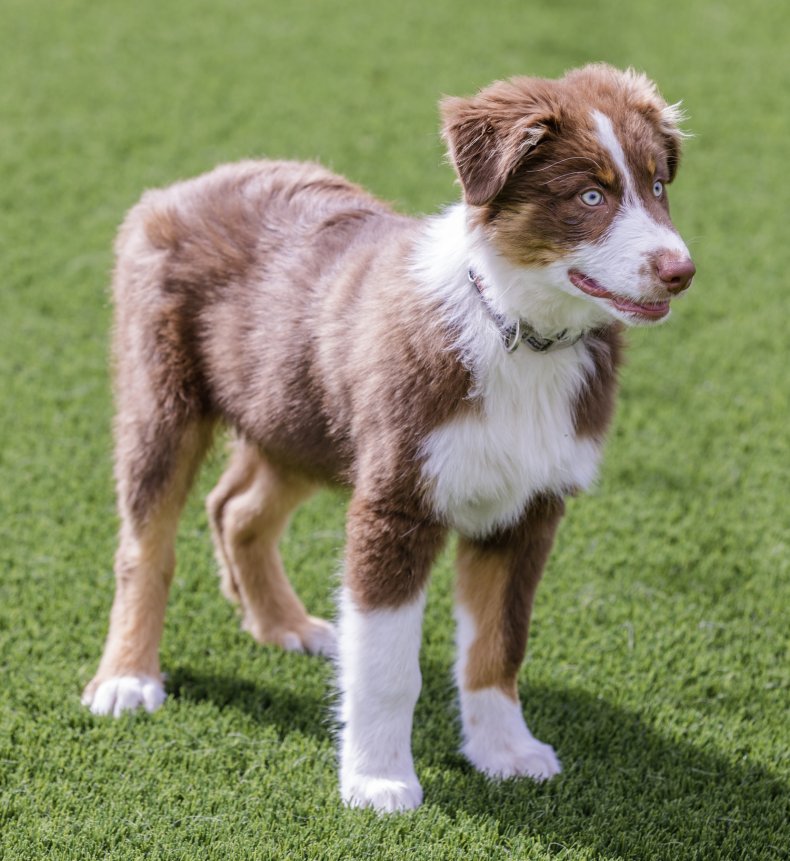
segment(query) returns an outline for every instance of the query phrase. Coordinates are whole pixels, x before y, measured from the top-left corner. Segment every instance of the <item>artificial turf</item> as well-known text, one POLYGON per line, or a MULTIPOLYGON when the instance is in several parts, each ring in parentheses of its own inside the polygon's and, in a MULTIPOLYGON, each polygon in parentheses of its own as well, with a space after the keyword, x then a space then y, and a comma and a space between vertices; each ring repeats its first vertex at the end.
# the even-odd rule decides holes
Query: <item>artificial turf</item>
MULTIPOLYGON (((278 859, 773 859, 790 853, 788 606, 790 480, 788 339, 790 71, 790 13, 785 2, 506 2, 343 2, 4 0, 0 36, 0 625, 0 856, 9 859, 278 859), (258 646, 242 632, 219 592, 201 499, 221 469, 221 450, 208 463, 185 515, 162 653, 171 697, 158 714, 95 719, 78 702, 100 654, 113 586, 111 567, 116 527, 111 476, 111 397, 106 362, 110 313, 106 289, 114 228, 141 191, 249 155, 320 159, 410 212, 431 212, 457 195, 436 134, 438 95, 468 93, 495 78, 520 73, 550 75, 596 59, 646 69, 671 101, 683 98, 694 133, 672 198, 675 221, 692 246, 700 274, 666 327, 633 333, 619 410, 598 487, 571 503, 537 601, 530 653, 519 683, 528 720, 539 737, 556 746, 566 770, 549 784, 487 782, 460 758, 449 670, 452 658, 450 553, 438 564, 427 608, 414 748, 426 804, 413 814, 388 817, 344 809, 339 802, 331 720, 331 669, 323 661, 258 646)), ((330 616, 341 558, 345 498, 327 491, 300 511, 283 546, 287 566, 311 611, 330 616)))

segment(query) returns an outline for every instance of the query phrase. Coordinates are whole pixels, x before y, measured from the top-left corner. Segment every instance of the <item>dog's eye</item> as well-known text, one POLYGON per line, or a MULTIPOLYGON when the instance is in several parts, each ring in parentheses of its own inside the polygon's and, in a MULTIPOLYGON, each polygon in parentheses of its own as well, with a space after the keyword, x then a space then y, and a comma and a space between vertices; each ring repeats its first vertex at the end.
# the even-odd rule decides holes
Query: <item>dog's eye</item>
POLYGON ((604 197, 602 193, 595 189, 589 189, 580 195, 582 202, 589 206, 593 207, 601 205, 604 201, 604 197))
POLYGON ((660 198, 663 194, 664 190, 664 184, 661 180, 656 180, 653 185, 653 193, 656 198, 660 198))

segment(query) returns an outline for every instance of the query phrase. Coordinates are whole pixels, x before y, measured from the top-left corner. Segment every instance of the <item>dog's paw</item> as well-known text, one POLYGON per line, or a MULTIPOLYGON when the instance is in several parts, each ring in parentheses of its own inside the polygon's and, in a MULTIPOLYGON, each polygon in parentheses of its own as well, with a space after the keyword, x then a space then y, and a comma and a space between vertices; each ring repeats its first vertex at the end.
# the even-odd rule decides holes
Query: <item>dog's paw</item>
POLYGON ((301 627, 297 635, 299 645, 295 645, 296 640, 290 640, 288 644, 284 643, 284 647, 289 650, 305 651, 309 653, 331 657, 335 656, 337 652, 337 637, 335 627, 330 623, 317 617, 309 616, 307 624, 301 627))
POLYGON ((465 743, 462 752, 479 771, 494 779, 504 779, 518 777, 528 777, 538 782, 547 780, 561 772, 561 765, 553 747, 534 738, 523 738, 514 743, 501 740, 479 739, 465 743))
POLYGON ((317 617, 309 616, 305 621, 292 627, 285 627, 261 634, 256 630, 256 625, 245 625, 258 641, 264 643, 275 643, 287 651, 300 652, 331 657, 336 656, 337 644, 335 628, 331 623, 317 617))
POLYGON ((152 676, 144 675, 125 675, 112 677, 88 686, 82 698, 82 703, 90 708, 91 712, 96 715, 111 715, 118 718, 124 711, 134 711, 142 707, 148 712, 153 712, 160 707, 167 697, 161 680, 152 676))
POLYGON ((376 777, 359 774, 352 774, 342 780, 341 793, 344 804, 354 808, 371 808, 380 813, 401 812, 417 808, 422 802, 423 796, 422 790, 415 774, 396 778, 376 777))

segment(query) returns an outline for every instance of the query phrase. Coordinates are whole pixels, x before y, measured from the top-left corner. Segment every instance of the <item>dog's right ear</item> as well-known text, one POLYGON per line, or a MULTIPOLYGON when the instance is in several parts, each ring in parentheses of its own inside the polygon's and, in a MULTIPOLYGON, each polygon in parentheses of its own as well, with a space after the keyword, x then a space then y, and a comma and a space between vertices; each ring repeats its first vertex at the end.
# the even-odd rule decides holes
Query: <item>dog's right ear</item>
POLYGON ((509 176, 558 120, 558 112, 552 104, 549 89, 551 82, 541 79, 516 78, 494 83, 471 98, 447 97, 441 101, 442 135, 448 147, 448 153, 463 188, 465 202, 474 205, 483 205, 494 199, 504 186, 509 176))

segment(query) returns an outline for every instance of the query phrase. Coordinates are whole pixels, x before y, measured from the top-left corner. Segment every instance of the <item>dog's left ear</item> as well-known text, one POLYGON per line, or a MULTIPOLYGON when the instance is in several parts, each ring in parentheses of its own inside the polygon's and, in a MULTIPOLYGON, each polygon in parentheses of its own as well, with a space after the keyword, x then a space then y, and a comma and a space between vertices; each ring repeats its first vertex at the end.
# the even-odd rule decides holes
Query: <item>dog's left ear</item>
POLYGON ((685 114, 678 103, 670 105, 665 103, 658 109, 658 126, 663 138, 668 164, 670 182, 674 179, 680 163, 682 141, 690 135, 681 129, 681 124, 685 118, 685 114))
POLYGON ((463 187, 465 202, 474 205, 485 205, 497 196, 512 173, 558 121, 558 113, 552 102, 550 89, 552 82, 542 79, 515 78, 496 82, 469 99, 450 97, 441 100, 442 135, 448 147, 448 153, 463 187))
POLYGON ((641 111, 657 130, 661 138, 666 156, 670 182, 674 179, 679 167, 683 140, 691 136, 681 128, 686 116, 680 102, 668 104, 661 95, 655 83, 644 74, 631 68, 624 72, 613 71, 623 82, 625 86, 641 104, 641 111))

